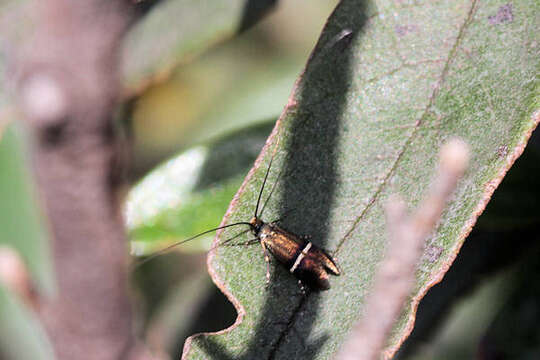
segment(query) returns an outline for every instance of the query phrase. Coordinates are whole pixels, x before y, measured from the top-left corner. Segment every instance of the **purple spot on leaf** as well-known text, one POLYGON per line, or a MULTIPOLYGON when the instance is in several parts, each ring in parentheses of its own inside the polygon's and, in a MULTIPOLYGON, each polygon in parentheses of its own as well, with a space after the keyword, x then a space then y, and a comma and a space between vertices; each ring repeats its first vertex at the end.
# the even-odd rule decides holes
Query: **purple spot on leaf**
POLYGON ((500 6, 497 12, 497 14, 489 16, 488 20, 491 25, 497 25, 502 23, 511 22, 513 21, 513 19, 512 4, 505 4, 507 5, 500 6))
POLYGON ((438 246, 430 245, 425 249, 424 255, 427 260, 431 263, 433 263, 437 261, 440 257, 443 251, 443 248, 438 246))
POLYGON ((409 33, 416 31, 417 27, 414 25, 396 25, 395 27, 395 31, 398 36, 404 36, 408 34, 409 33))
POLYGON ((502 158, 507 156, 508 152, 508 146, 504 145, 501 145, 503 146, 498 147, 497 151, 497 155, 502 158))

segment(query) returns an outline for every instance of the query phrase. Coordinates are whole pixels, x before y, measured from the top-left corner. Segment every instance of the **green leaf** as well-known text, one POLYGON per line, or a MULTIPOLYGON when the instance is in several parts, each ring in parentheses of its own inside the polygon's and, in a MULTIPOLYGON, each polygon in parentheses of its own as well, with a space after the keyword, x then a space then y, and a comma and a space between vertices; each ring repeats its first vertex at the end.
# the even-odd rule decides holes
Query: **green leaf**
MULTIPOLYGON (((241 129, 261 123, 268 123, 268 120, 278 118, 290 93, 296 78, 302 68, 302 63, 293 59, 269 59, 262 61, 252 69, 245 68, 242 70, 243 78, 239 79, 235 76, 228 84, 229 90, 225 89, 212 99, 210 106, 197 119, 197 126, 191 131, 186 131, 189 135, 188 144, 206 142, 212 139, 224 137, 223 135, 237 132, 241 129)), ((203 70, 208 72, 208 64, 203 70)), ((213 82, 211 86, 217 86, 213 82)))
POLYGON ((0 317, 2 320, 0 323, 0 348, 2 359, 21 359, 54 360, 55 358, 52 347, 40 323, 33 313, 27 308, 12 294, 4 287, 0 285, 0 317))
POLYGON ((6 130, 0 141, 0 200, 0 244, 15 248, 25 261, 40 290, 50 295, 55 291, 55 287, 52 260, 48 239, 48 233, 38 206, 36 193, 28 170, 22 132, 17 130, 14 125, 10 125, 6 130))
POLYGON ((166 75, 181 61, 195 56, 221 40, 230 37, 254 23, 272 8, 276 0, 258 1, 256 5, 253 1, 245 0, 224 1, 220 0, 197 0, 193 1, 169 0, 162 0, 153 6, 131 30, 127 37, 123 58, 124 77, 128 91, 133 91, 145 86, 150 82, 166 75))
MULTIPOLYGON (((127 199, 125 215, 132 242, 133 253, 137 255, 146 255, 158 249, 217 226, 219 220, 259 151, 271 129, 268 123, 255 126, 238 131, 218 141, 190 149, 161 165, 148 175, 132 189, 127 199)), ((194 251, 208 250, 213 233, 177 248, 180 251, 196 250, 194 251)))
MULTIPOLYGON (((7 127, 0 141, 0 200, 0 245, 8 246, 16 250, 21 256, 31 273, 36 285, 42 296, 50 296, 55 290, 54 278, 46 228, 39 212, 33 187, 26 165, 22 134, 12 125, 7 127)), ((34 313, 29 310, 12 294, 2 286, 0 286, 0 346, 2 355, 9 359, 54 359, 52 347, 34 313)))
POLYGON ((478 353, 481 346, 482 338, 486 331, 514 290, 515 282, 520 279, 516 274, 515 267, 485 281, 476 289, 472 295, 456 303, 449 314, 449 318, 436 333, 428 345, 424 344, 416 354, 406 358, 410 360, 438 359, 443 360, 474 359, 478 353))
MULTIPOLYGON (((230 206, 223 224, 249 220, 252 215, 264 174, 275 151, 275 156, 264 198, 268 196, 270 185, 276 185, 263 217, 267 222, 277 219, 293 208, 281 225, 293 233, 311 235, 314 243, 332 252, 343 270, 343 276, 332 278, 330 291, 303 296, 289 271, 273 262, 270 285, 265 284, 265 264, 260 247, 221 247, 210 253, 210 272, 215 282, 238 309, 239 317, 232 329, 212 336, 202 335, 194 337, 186 345, 186 358, 250 359, 254 358, 325 359, 333 357, 360 316, 372 285, 372 278, 383 255, 386 241, 383 205, 390 194, 399 193, 414 208, 425 194, 434 174, 440 146, 451 137, 460 137, 470 145, 472 157, 470 167, 447 208, 437 229, 427 242, 425 253, 418 268, 416 286, 388 342, 387 354, 393 353, 411 330, 417 302, 432 285, 441 279, 503 176, 523 150, 532 131, 540 120, 538 88, 539 51, 536 27, 539 4, 533 0, 510 4, 503 1, 444 1, 415 5, 385 1, 365 3, 343 0, 330 18, 299 83, 262 154, 230 206)), ((225 229, 215 241, 224 241, 241 230, 225 229)))
POLYGON ((206 272, 201 271, 191 275, 178 285, 171 289, 162 304, 160 304, 155 314, 150 318, 146 336, 147 341, 152 348, 171 350, 177 342, 176 335, 186 333, 190 325, 193 321, 202 306, 201 300, 208 300, 213 288, 212 284, 206 272))
POLYGON ((534 359, 540 355, 540 331, 537 325, 540 318, 540 314, 535 305, 540 299, 540 283, 530 280, 537 278, 540 274, 540 259, 538 250, 530 252, 526 262, 518 268, 518 273, 513 280, 512 284, 516 288, 497 315, 489 325, 489 329, 483 334, 482 343, 484 353, 507 359, 534 359))

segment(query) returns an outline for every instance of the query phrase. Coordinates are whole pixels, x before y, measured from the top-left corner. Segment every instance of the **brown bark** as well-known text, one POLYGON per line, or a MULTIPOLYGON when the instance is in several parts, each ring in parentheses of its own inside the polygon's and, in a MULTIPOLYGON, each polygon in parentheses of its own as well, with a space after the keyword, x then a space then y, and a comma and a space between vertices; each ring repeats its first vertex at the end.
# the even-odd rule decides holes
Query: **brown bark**
POLYGON ((17 98, 32 139, 31 153, 36 179, 50 225, 55 271, 58 289, 56 296, 49 298, 39 297, 37 310, 52 342, 58 359, 110 359, 145 358, 144 350, 140 350, 132 334, 132 321, 127 281, 127 245, 117 199, 119 167, 124 166, 118 157, 119 141, 113 130, 113 118, 120 92, 119 73, 119 58, 121 41, 131 19, 130 2, 126 0, 39 0, 34 3, 34 32, 30 41, 23 44, 13 44, 10 74, 16 89, 17 98))

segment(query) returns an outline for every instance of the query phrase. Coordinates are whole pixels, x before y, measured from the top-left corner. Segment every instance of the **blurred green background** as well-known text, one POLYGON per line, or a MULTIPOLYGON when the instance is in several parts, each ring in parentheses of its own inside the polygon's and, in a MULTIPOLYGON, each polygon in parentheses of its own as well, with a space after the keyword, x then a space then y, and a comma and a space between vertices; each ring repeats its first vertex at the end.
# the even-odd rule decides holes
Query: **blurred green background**
POLYGON ((187 147, 213 140, 249 126, 274 121, 282 111, 291 92, 294 82, 301 72, 327 18, 338 1, 310 1, 302 0, 281 3, 254 27, 209 49, 193 60, 176 68, 167 82, 150 88, 133 105, 134 158, 136 174, 143 174, 160 159, 187 147))

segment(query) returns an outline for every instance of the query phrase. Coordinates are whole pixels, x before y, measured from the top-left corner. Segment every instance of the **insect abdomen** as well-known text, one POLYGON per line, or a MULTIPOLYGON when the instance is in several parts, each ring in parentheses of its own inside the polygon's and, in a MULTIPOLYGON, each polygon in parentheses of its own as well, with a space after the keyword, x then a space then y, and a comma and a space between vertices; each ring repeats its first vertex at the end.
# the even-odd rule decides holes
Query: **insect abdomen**
POLYGON ((289 270, 300 280, 312 289, 319 290, 326 290, 330 288, 330 285, 328 279, 330 274, 340 276, 340 271, 333 260, 321 249, 313 245, 307 252, 301 253, 297 260, 297 267, 289 270))

